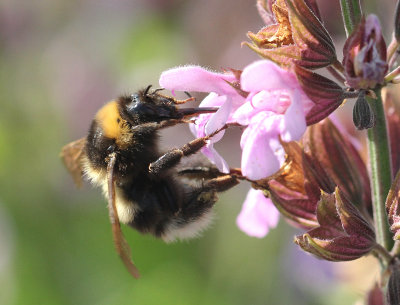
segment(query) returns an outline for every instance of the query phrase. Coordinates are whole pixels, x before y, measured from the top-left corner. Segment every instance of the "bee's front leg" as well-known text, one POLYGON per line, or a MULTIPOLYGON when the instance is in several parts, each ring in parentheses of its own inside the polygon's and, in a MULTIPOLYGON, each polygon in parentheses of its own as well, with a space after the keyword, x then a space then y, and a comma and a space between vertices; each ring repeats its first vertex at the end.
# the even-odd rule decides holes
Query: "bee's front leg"
POLYGON ((210 189, 208 190, 213 190, 217 192, 223 192, 237 185, 239 182, 240 177, 234 174, 225 174, 213 179, 207 180, 203 183, 203 189, 205 190, 210 189))
POLYGON ((171 168, 178 164, 182 158, 182 157, 190 155, 196 153, 203 147, 207 144, 208 140, 229 126, 228 123, 221 128, 206 136, 201 138, 198 138, 189 142, 182 147, 177 149, 173 149, 169 151, 162 156, 158 159, 149 165, 149 173, 157 174, 164 170, 171 168))
POLYGON ((191 141, 180 148, 173 149, 167 152, 158 159, 149 165, 149 172, 154 173, 152 174, 157 174, 163 171, 171 168, 178 164, 182 158, 182 157, 190 155, 195 153, 199 151, 203 147, 207 144, 208 137, 199 138, 191 141))

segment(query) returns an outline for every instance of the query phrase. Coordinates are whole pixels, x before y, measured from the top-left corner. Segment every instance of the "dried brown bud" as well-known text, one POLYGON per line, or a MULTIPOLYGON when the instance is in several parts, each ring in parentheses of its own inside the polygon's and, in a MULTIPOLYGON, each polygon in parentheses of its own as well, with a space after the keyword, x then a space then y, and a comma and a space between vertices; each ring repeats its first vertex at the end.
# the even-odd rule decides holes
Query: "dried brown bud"
POLYGON ((269 24, 256 34, 249 32, 248 37, 252 40, 252 44, 248 43, 244 43, 264 58, 269 59, 283 66, 290 66, 293 62, 306 68, 314 69, 324 67, 329 65, 336 60, 336 54, 333 42, 329 34, 321 22, 317 5, 315 0, 275 0, 261 6, 264 16, 269 16, 270 11, 274 17, 266 18, 274 20, 275 24, 269 24))
POLYGON ((349 140, 327 119, 319 123, 309 127, 302 141, 303 146, 295 142, 283 143, 287 158, 286 164, 274 178, 267 181, 259 181, 257 186, 268 190, 271 198, 282 214, 299 226, 305 228, 315 228, 318 224, 316 217, 316 210, 322 191, 326 193, 334 192, 335 186, 339 186, 345 197, 362 211, 366 211, 371 204, 369 180, 366 167, 357 151, 349 140))

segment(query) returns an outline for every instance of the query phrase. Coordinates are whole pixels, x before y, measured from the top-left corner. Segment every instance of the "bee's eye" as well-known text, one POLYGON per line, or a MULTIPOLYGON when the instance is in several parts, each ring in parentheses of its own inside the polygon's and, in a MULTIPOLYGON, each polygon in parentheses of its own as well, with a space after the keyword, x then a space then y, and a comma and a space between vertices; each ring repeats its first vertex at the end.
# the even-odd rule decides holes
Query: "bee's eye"
POLYGON ((126 108, 129 114, 134 115, 144 115, 149 116, 156 115, 157 111, 154 105, 141 101, 138 95, 132 95, 132 101, 128 104, 127 104, 126 108))
POLYGON ((131 101, 134 102, 138 102, 139 100, 139 95, 137 94, 132 94, 131 97, 131 101))

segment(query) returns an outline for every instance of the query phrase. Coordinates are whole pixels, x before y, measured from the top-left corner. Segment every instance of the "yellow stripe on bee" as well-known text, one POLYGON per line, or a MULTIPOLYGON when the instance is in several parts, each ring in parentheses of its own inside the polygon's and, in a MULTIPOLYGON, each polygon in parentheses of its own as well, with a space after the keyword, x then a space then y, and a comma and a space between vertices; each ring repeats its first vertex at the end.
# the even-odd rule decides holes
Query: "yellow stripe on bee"
POLYGON ((105 105, 100 109, 96 115, 95 119, 101 126, 103 130, 105 136, 109 138, 118 139, 121 134, 121 128, 122 120, 119 113, 118 106, 116 101, 111 101, 105 105))

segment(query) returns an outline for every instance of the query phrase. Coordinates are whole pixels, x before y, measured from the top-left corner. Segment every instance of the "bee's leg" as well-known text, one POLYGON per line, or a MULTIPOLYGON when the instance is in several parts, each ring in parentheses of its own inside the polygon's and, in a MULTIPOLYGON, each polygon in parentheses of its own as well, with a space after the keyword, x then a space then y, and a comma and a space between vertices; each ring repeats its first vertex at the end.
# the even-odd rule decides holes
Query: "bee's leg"
POLYGON ((218 177, 224 174, 219 171, 215 166, 196 166, 194 167, 187 167, 183 168, 178 171, 178 175, 182 176, 189 179, 202 179, 202 178, 206 179, 210 179, 218 177))
MULTIPOLYGON (((185 167, 181 169, 178 171, 178 175, 182 176, 188 179, 212 179, 227 175, 226 173, 223 173, 218 170, 215 166, 195 166, 193 167, 185 167)), ((242 175, 241 170, 240 168, 231 168, 229 173, 228 176, 233 175, 237 177, 238 179, 242 180, 246 180, 246 178, 242 175)))
POLYGON ((221 128, 206 136, 201 138, 198 138, 189 142, 180 148, 173 149, 167 152, 158 159, 149 165, 149 172, 154 173, 152 174, 157 174, 162 171, 173 167, 179 163, 182 157, 190 155, 196 153, 203 147, 207 144, 207 141, 221 131, 229 127, 229 125, 227 124, 221 128))
MULTIPOLYGON (((165 88, 158 88, 151 92, 151 94, 155 94, 155 93, 159 96, 163 97, 171 101, 175 104, 177 105, 182 104, 184 104, 191 101, 195 101, 196 99, 190 95, 190 93, 185 91, 184 93, 188 96, 188 98, 183 100, 179 100, 170 96, 159 93, 159 91, 165 90, 165 88)), ((148 92, 147 88, 146 90, 146 94, 148 92)))
POLYGON ((203 182, 203 189, 206 190, 213 190, 217 192, 223 192, 235 186, 239 183, 241 178, 234 174, 225 174, 223 175, 209 180, 205 180, 205 182, 203 182))
POLYGON ((173 149, 167 152, 158 159, 149 165, 149 171, 154 174, 156 174, 165 170, 173 167, 179 163, 182 157, 190 155, 195 153, 199 151, 203 147, 207 144, 207 140, 209 139, 209 136, 201 138, 199 138, 191 141, 180 148, 173 149))
POLYGON ((168 223, 164 223, 164 227, 160 235, 167 242, 173 241, 179 239, 183 239, 198 236, 200 232, 204 230, 212 221, 212 215, 211 211, 218 198, 217 193, 227 190, 238 184, 239 180, 235 175, 225 174, 224 176, 204 181, 200 186, 186 185, 189 191, 185 193, 185 197, 181 208, 170 218, 168 223))
MULTIPOLYGON (((195 98, 191 96, 190 95, 187 99, 181 100, 174 99, 173 103, 174 101, 174 104, 180 105, 178 104, 184 104, 191 101, 195 101, 195 98)), ((185 93, 187 93, 186 91, 185 93)))

